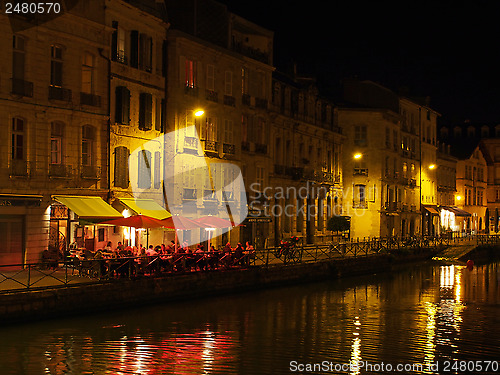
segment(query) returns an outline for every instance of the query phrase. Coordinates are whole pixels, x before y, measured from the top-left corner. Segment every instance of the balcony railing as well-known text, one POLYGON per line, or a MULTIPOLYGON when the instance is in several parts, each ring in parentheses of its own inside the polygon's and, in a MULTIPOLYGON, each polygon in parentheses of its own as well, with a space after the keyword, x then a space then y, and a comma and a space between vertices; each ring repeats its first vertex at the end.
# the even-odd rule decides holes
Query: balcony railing
POLYGON ((26 97, 32 97, 33 95, 33 83, 21 79, 17 79, 13 78, 14 79, 11 79, 12 84, 12 88, 11 93, 16 95, 20 95, 26 97))
POLYGON ((234 201, 234 194, 235 193, 231 192, 222 191, 222 200, 225 202, 234 201))
POLYGON ((368 174, 368 168, 354 168, 353 175, 362 175, 367 176, 368 174))
POLYGON ((70 165, 58 164, 49 164, 49 176, 53 178, 67 178, 71 177, 72 172, 72 168, 70 165))
POLYGON ((12 159, 14 160, 11 160, 11 165, 10 172, 11 176, 20 177, 27 177, 28 175, 28 162, 25 160, 12 159))
POLYGON ((386 211, 393 212, 399 209, 399 205, 400 207, 399 202, 385 202, 384 207, 386 211))
POLYGON ((267 109, 268 105, 268 103, 267 99, 257 98, 255 98, 255 105, 257 108, 266 109, 267 109))
POLYGON ((242 104, 249 106, 251 105, 251 98, 249 94, 243 94, 242 97, 242 104))
POLYGON ((184 146, 185 148, 196 149, 198 148, 198 138, 196 137, 190 137, 186 136, 184 139, 184 146))
POLYGON ((217 200, 217 196, 215 191, 211 190, 204 190, 203 199, 205 201, 209 201, 216 202, 217 200))
POLYGON ((274 167, 274 174, 277 175, 285 175, 286 169, 286 167, 282 165, 275 164, 274 167))
POLYGON ((80 102, 82 105, 86 105, 90 106, 99 107, 101 106, 101 97, 97 95, 86 93, 81 92, 80 95, 80 102))
POLYGON ((128 60, 123 51, 117 51, 112 57, 112 61, 115 61, 120 63, 126 65, 128 64, 128 60))
POLYGON ((185 85, 184 90, 185 94, 195 97, 198 97, 198 87, 194 86, 185 85))
POLYGON ((204 149, 205 151, 214 152, 218 152, 219 147, 219 143, 215 141, 209 140, 205 140, 204 143, 204 149))
POLYGON ((196 200, 197 195, 197 191, 196 189, 184 188, 183 191, 183 200, 196 200))
POLYGON ((227 154, 231 154, 234 155, 235 153, 235 145, 233 144, 228 144, 224 143, 223 146, 223 153, 227 154))
POLYGON ((206 90, 205 92, 205 96, 206 100, 211 101, 217 103, 218 101, 218 94, 216 91, 210 90, 206 90))
POLYGON ((49 91, 48 95, 49 99, 70 102, 72 99, 72 91, 69 89, 65 89, 60 87, 50 86, 49 87, 49 91))
POLYGON ((81 176, 81 178, 86 179, 99 179, 100 177, 100 167, 94 166, 81 166, 80 172, 81 176))
POLYGON ((224 95, 224 102, 223 100, 224 105, 226 105, 234 107, 236 106, 236 101, 234 96, 224 95))
POLYGON ((368 202, 366 201, 353 201, 353 208, 366 209, 368 208, 368 202))
POLYGON ((255 146, 255 152, 258 153, 263 154, 267 154, 267 146, 266 144, 262 144, 256 143, 255 146))

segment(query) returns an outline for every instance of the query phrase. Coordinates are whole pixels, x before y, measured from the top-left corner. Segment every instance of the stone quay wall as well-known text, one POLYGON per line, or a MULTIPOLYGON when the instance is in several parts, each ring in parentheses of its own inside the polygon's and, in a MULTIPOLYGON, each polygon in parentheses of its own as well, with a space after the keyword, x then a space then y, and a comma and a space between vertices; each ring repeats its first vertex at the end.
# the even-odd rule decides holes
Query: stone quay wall
POLYGON ((252 267, 245 269, 220 270, 148 278, 115 280, 104 282, 40 290, 25 291, 2 295, 0 299, 0 321, 4 324, 29 321, 84 314, 145 304, 175 301, 191 298, 202 298, 210 296, 288 285, 383 272, 391 270, 394 265, 426 260, 435 253, 430 249, 417 254, 395 255, 377 255, 320 262, 267 267, 252 267))

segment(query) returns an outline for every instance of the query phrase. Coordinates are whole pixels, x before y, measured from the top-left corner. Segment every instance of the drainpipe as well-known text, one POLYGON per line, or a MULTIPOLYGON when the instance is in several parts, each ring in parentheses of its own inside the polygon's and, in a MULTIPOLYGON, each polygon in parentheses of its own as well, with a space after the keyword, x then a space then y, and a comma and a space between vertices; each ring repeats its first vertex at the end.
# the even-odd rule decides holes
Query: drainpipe
POLYGON ((111 179, 110 166, 110 157, 111 153, 110 146, 110 140, 111 128, 110 124, 111 118, 110 120, 111 100, 111 60, 107 57, 103 55, 103 48, 98 48, 99 54, 103 59, 107 61, 107 71, 108 69, 107 76, 107 103, 107 126, 106 135, 107 139, 106 140, 107 156, 106 160, 107 166, 107 187, 106 185, 107 193, 107 202, 109 203, 111 198, 110 177, 111 179))

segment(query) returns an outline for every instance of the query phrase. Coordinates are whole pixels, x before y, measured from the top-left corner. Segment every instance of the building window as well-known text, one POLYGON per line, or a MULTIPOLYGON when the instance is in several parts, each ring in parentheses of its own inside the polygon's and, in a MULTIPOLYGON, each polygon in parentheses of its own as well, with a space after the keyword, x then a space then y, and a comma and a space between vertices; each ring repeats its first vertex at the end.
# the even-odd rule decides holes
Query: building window
POLYGON ((148 93, 140 93, 139 118, 139 129, 144 130, 150 130, 152 127, 152 95, 148 93))
POLYGON ((229 144, 234 144, 233 135, 233 126, 234 128, 233 121, 231 120, 225 119, 224 122, 224 143, 229 144))
POLYGON ((126 34, 124 29, 118 26, 118 21, 113 21, 111 26, 115 29, 112 35, 112 48, 111 46, 112 52, 112 60, 119 62, 123 64, 127 64, 126 51, 126 34))
POLYGON ((11 156, 13 160, 25 160, 25 121, 20 118, 12 118, 12 139, 11 152, 11 156))
POLYGON ((230 96, 232 96, 232 72, 230 71, 226 71, 225 74, 225 95, 230 96))
POLYGON ((366 194, 366 185, 359 184, 354 186, 353 207, 358 208, 365 208, 367 207, 366 194))
POLYGON ((390 148, 391 147, 390 136, 390 130, 391 129, 387 128, 385 130, 385 140, 386 148, 390 148))
POLYGON ((148 72, 152 72, 152 58, 153 44, 152 37, 141 33, 139 36, 139 68, 148 72))
POLYGON ((203 129, 202 136, 203 138, 208 141, 217 141, 217 119, 215 118, 210 117, 206 116, 205 128, 203 129))
POLYGON ((114 179, 114 184, 116 187, 127 188, 129 184, 129 156, 130 154, 128 148, 123 146, 115 147, 114 179))
POLYGON ((12 69, 12 73, 13 79, 21 80, 25 79, 25 39, 19 36, 15 35, 13 37, 13 52, 12 69))
POLYGON ((50 157, 50 164, 55 164, 59 165, 62 164, 62 146, 63 134, 64 124, 60 122, 51 122, 51 134, 50 157))
POLYGON ((356 128, 355 129, 354 144, 357 146, 367 146, 367 127, 365 126, 358 125, 354 127, 356 128))
POLYGON ((95 131, 93 127, 88 125, 82 126, 82 166, 93 166, 93 151, 95 139, 95 131))
POLYGON ((249 72, 247 68, 242 68, 241 72, 242 84, 242 94, 244 95, 248 95, 249 93, 249 86, 248 81, 249 83, 249 72))
POLYGON ((215 68, 214 66, 209 64, 210 65, 207 65, 206 87, 207 90, 211 91, 215 91, 215 68))
POLYGON ((197 64, 196 61, 186 59, 185 64, 185 86, 189 88, 196 88, 197 86, 197 76, 196 72, 197 68, 197 64))
POLYGON ((139 32, 136 30, 132 30, 130 33, 130 66, 134 68, 138 68, 139 62, 139 32))
POLYGON ((154 154, 154 187, 155 189, 159 189, 161 185, 161 154, 158 150, 154 154))
POLYGON ((393 147, 394 151, 398 151, 399 147, 398 148, 399 138, 398 133, 395 129, 393 132, 393 147))
POLYGON ((122 124, 129 124, 130 120, 130 91, 126 87, 122 86, 118 86, 115 90, 115 122, 122 124))
POLYGON ((61 88, 63 83, 62 76, 63 78, 63 51, 61 46, 55 45, 51 45, 51 71, 50 84, 51 86, 61 88))
POLYGON ((94 56, 91 54, 86 52, 83 57, 82 70, 82 93, 93 94, 94 90, 93 84, 94 80, 94 56))
POLYGON ((264 191, 263 190, 265 187, 264 182, 265 184, 265 171, 263 167, 256 167, 256 180, 255 180, 258 187, 256 188, 260 191, 264 191))
POLYGON ((149 189, 151 186, 151 152, 146 150, 141 150, 138 154, 138 188, 149 189))

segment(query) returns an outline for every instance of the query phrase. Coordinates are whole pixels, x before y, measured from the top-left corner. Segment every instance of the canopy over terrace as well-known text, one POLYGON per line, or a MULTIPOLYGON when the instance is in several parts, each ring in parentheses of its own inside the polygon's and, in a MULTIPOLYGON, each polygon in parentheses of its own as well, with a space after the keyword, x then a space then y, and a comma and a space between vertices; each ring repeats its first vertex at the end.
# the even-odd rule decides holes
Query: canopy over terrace
POLYGON ((146 216, 161 220, 168 218, 172 216, 168 211, 152 199, 146 199, 124 198, 118 198, 119 202, 133 211, 137 214, 146 216))
POLYGON ((69 196, 55 195, 51 197, 56 201, 66 206, 80 218, 85 220, 97 222, 109 219, 124 217, 116 210, 107 203, 99 196, 69 196))

